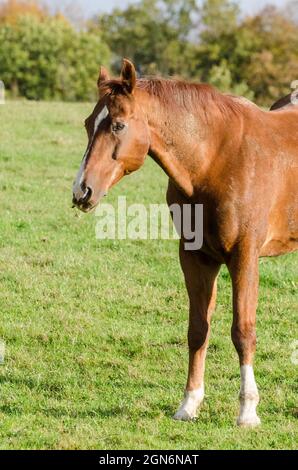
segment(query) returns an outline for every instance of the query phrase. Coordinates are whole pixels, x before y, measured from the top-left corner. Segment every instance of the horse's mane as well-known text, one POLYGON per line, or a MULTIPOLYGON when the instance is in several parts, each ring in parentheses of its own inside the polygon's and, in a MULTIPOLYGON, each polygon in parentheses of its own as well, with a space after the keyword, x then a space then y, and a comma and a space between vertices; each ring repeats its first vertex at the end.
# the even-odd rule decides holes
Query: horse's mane
MULTIPOLYGON (((201 84, 189 82, 181 80, 152 77, 139 78, 136 83, 137 89, 146 91, 149 95, 157 97, 161 104, 177 112, 177 108, 184 109, 189 112, 191 111, 198 112, 199 109, 204 111, 205 115, 210 105, 216 105, 223 115, 229 115, 231 112, 235 114, 239 113, 242 107, 237 97, 230 95, 221 93, 215 88, 208 84, 201 84)), ((125 94, 125 89, 121 80, 110 80, 100 85, 101 92, 105 93, 110 92, 117 94, 125 94)))
POLYGON ((211 104, 217 105, 221 112, 225 114, 231 112, 237 113, 240 109, 240 106, 233 96, 220 93, 216 88, 208 84, 201 84, 172 79, 154 78, 139 79, 137 82, 137 87, 146 91, 151 95, 157 96, 160 101, 168 106, 185 108, 187 110, 198 110, 198 107, 205 110, 211 104))

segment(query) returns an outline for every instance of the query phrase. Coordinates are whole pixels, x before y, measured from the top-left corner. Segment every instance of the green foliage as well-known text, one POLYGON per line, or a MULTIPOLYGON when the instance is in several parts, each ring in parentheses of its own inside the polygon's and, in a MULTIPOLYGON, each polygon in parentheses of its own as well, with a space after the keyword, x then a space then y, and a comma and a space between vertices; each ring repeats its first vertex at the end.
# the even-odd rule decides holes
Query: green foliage
POLYGON ((103 43, 99 35, 85 32, 78 32, 64 19, 48 17, 42 20, 30 15, 18 18, 15 24, 5 23, 0 25, 0 76, 13 96, 20 95, 30 99, 92 100, 95 95, 95 87, 99 64, 110 60, 109 48, 103 43))
MULTIPOLYGON (((139 3, 131 5, 124 10, 116 9, 110 14, 102 15, 99 19, 99 29, 102 33, 104 39, 110 46, 115 55, 116 72, 120 57, 129 57, 134 60, 142 74, 159 73, 165 75, 172 75, 181 74, 182 70, 188 70, 187 76, 191 75, 191 71, 195 67, 194 58, 195 46, 188 40, 189 32, 193 27, 192 14, 196 11, 195 0, 184 1, 162 0, 143 0, 139 3)), ((93 23, 91 30, 97 29, 98 25, 93 23)))
POLYGON ((205 0, 201 8, 201 22, 203 25, 203 30, 201 34, 201 38, 203 42, 209 42, 212 40, 218 39, 228 31, 230 31, 236 28, 238 23, 238 18, 240 14, 239 6, 235 2, 228 0, 205 0))
POLYGON ((209 83, 213 85, 219 89, 223 92, 229 92, 240 96, 244 96, 253 101, 254 95, 253 91, 249 89, 248 85, 244 81, 239 83, 233 83, 232 74, 230 69, 226 60, 224 60, 218 65, 213 65, 209 73, 209 83))
POLYGON ((255 37, 251 51, 251 57, 242 67, 242 74, 246 79, 249 85, 254 91, 259 102, 269 104, 290 91, 289 86, 298 76, 298 31, 297 24, 282 16, 273 8, 269 8, 264 10, 263 14, 246 21, 243 26, 248 31, 255 37))
MULTIPOLYGON (((212 75, 222 66, 229 68, 230 76, 231 90, 236 90, 238 87, 251 90, 257 102, 262 105, 269 105, 279 98, 289 93, 291 83, 298 75, 298 34, 297 25, 279 11, 272 7, 268 7, 254 17, 248 18, 236 24, 232 20, 230 28, 219 33, 221 20, 220 19, 218 27, 214 26, 214 35, 210 31, 202 36, 203 42, 198 51, 198 59, 201 65, 202 78, 207 81, 212 81, 212 75), (216 40, 211 39, 216 36, 216 40)), ((246 96, 251 97, 251 93, 244 92, 246 96)))

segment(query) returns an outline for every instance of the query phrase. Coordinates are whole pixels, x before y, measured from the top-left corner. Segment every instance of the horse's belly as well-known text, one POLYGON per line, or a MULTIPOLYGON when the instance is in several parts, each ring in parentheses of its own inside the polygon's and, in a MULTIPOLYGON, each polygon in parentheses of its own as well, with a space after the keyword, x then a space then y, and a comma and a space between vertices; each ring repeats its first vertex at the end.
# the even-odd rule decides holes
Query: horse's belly
POLYGON ((283 202, 277 206, 271 216, 266 239, 261 250, 261 256, 276 256, 292 252, 298 249, 298 201, 296 197, 288 205, 284 205, 283 202))
POLYGON ((298 250, 298 235, 297 233, 297 237, 293 239, 274 239, 269 241, 264 244, 261 250, 260 256, 263 257, 277 256, 292 252, 298 250))
POLYGON ((291 165, 284 164, 280 169, 278 178, 272 186, 272 192, 275 193, 275 202, 270 209, 268 223, 266 238, 261 250, 261 256, 276 256, 292 252, 298 249, 298 196, 297 192, 298 176, 297 166, 291 161, 291 165))

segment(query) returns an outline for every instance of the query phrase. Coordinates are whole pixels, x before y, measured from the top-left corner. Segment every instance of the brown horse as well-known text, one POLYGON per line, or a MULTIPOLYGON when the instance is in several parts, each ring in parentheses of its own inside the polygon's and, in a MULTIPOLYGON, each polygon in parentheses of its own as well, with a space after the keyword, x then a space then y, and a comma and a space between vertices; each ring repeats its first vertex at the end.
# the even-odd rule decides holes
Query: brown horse
POLYGON ((183 235, 180 244, 180 260, 189 297, 189 366, 185 397, 175 416, 176 419, 187 420, 194 418, 204 396, 204 371, 211 316, 216 300, 216 280, 221 264, 226 263, 232 280, 233 294, 233 310, 232 339, 239 356, 241 377, 239 425, 252 426, 260 423, 256 410, 259 398, 253 370, 256 336, 255 330, 259 280, 258 261, 260 256, 273 256, 291 252, 298 248, 297 204, 298 126, 298 106, 273 112, 265 112, 246 99, 221 94, 211 86, 164 79, 136 79, 135 68, 130 61, 124 60, 120 79, 111 80, 103 67, 99 79, 99 100, 86 122, 89 143, 73 188, 73 201, 81 210, 88 212, 97 205, 101 197, 124 176, 140 168, 148 154, 162 167, 169 177, 167 200, 169 205, 175 203, 180 205, 201 203, 204 208, 204 233, 202 249, 193 251, 186 251, 183 235))

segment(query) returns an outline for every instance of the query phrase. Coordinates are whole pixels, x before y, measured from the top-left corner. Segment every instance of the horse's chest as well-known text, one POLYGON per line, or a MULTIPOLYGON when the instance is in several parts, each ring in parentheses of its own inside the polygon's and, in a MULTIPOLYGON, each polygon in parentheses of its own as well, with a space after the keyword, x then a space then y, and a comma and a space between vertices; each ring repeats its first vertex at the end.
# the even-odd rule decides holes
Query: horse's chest
MULTIPOLYGON (((191 225, 192 231, 201 232, 203 240, 203 250, 209 251, 215 253, 220 257, 227 253, 229 253, 237 241, 240 227, 240 209, 238 203, 232 198, 222 198, 217 199, 214 195, 209 192, 203 191, 198 192, 195 201, 190 201, 181 195, 181 194, 170 181, 167 197, 167 201, 170 209, 172 205, 179 205, 182 213, 181 221, 188 221, 189 217, 189 213, 191 213, 191 225), (197 215, 201 212, 195 209, 197 204, 201 205, 202 217, 197 215)), ((242 219, 246 218, 242 213, 242 219)))
POLYGON ((238 216, 238 211, 237 204, 231 201, 226 201, 216 205, 206 203, 203 206, 203 213, 204 211, 203 223, 204 243, 214 250, 224 254, 230 252, 237 241, 239 234, 239 230, 240 222, 238 216))

